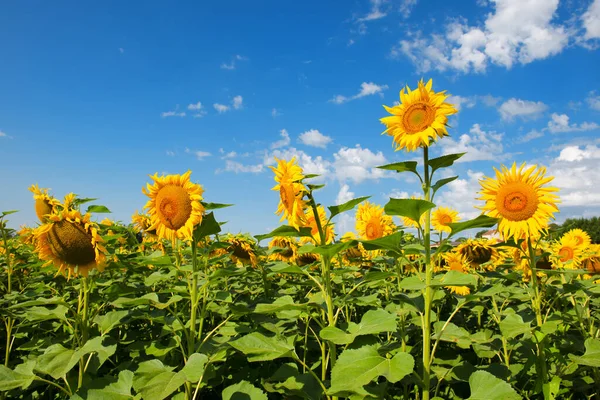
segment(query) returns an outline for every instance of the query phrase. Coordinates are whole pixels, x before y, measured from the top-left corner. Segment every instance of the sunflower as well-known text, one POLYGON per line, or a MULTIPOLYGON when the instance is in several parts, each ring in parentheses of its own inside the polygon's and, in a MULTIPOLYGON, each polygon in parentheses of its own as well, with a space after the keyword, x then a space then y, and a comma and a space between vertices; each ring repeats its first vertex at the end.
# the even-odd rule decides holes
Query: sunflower
POLYGON ((385 215, 383 207, 365 201, 358 206, 356 217, 356 229, 361 239, 368 240, 377 239, 392 234, 396 228, 392 220, 392 216, 385 215))
POLYGON ((565 233, 563 237, 567 237, 571 238, 571 237, 575 239, 577 246, 579 246, 583 249, 588 247, 591 243, 591 239, 588 233, 582 230, 583 229, 574 228, 576 229, 572 229, 565 233))
POLYGON ((255 268, 258 264, 257 254, 255 249, 256 245, 255 241, 244 235, 233 235, 229 234, 222 240, 231 244, 231 245, 227 250, 231 255, 232 261, 238 264, 246 265, 250 265, 255 268))
POLYGON ((277 183, 272 189, 280 192, 280 199, 276 213, 277 215, 281 214, 281 221, 287 220, 289 225, 298 228, 305 223, 304 209, 307 207, 303 197, 306 190, 304 186, 300 181, 304 178, 302 168, 296 164, 295 156, 288 162, 282 159, 274 158, 277 162, 277 167, 270 166, 271 170, 276 174, 274 178, 277 183))
POLYGON ((600 274, 600 244, 593 244, 588 247, 587 250, 581 260, 581 264, 583 268, 587 269, 588 273, 591 275, 600 274))
MULTIPOLYGON (((445 265, 443 270, 450 271, 457 271, 461 273, 468 273, 471 269, 467 258, 458 252, 452 251, 453 252, 448 252, 443 255, 443 260, 445 265)), ((466 286, 446 286, 445 288, 449 289, 453 293, 463 296, 470 294, 470 288, 466 286)))
POLYGON ((34 234, 37 243, 36 250, 40 259, 58 268, 58 273, 66 273, 68 277, 75 275, 87 276, 91 269, 104 270, 105 258, 104 252, 106 251, 102 245, 102 240, 98 233, 98 226, 90 220, 91 215, 87 212, 83 217, 79 211, 66 209, 57 214, 48 215, 46 223, 37 228, 34 234))
POLYGON ((37 184, 29 186, 29 191, 33 192, 33 197, 35 201, 35 210, 36 214, 41 222, 45 222, 45 216, 52 213, 56 211, 57 206, 60 205, 60 201, 52 196, 48 194, 48 189, 40 189, 38 185, 37 184))
POLYGON ((480 199, 486 202, 484 206, 479 208, 491 216, 499 219, 498 230, 506 240, 512 237, 526 237, 537 234, 547 227, 549 219, 554 218, 553 213, 559 211, 556 205, 559 201, 558 196, 552 193, 558 191, 558 188, 544 186, 554 178, 545 176, 546 169, 542 167, 532 166, 525 170, 525 162, 518 169, 515 162, 510 169, 503 165, 502 171, 496 170, 496 179, 486 177, 480 182, 482 187, 480 199))
POLYGON ((582 253, 584 249, 579 245, 576 237, 572 235, 564 235, 560 240, 555 242, 551 247, 552 251, 552 266, 555 268, 560 268, 577 269, 580 264, 582 253))
POLYGON ((34 235, 35 229, 27 226, 23 225, 19 228, 21 228, 17 233, 19 238, 23 243, 35 246, 35 237, 34 235))
POLYGON ((155 229, 149 229, 151 225, 151 219, 149 215, 145 213, 140 213, 136 211, 132 216, 133 229, 137 233, 144 233, 153 238, 157 238, 155 229))
POLYGON ((439 207, 433 211, 431 218, 431 222, 434 228, 441 232, 451 233, 451 229, 448 224, 457 222, 459 220, 458 216, 458 212, 454 210, 447 207, 439 207))
POLYGON ((503 257, 493 245, 494 243, 485 239, 467 239, 456 247, 454 251, 462 255, 469 264, 471 268, 476 269, 485 263, 487 269, 493 269, 493 266, 503 257))
POLYGON ((446 127, 448 116, 457 112, 453 105, 444 101, 450 96, 443 91, 436 93, 432 90, 432 79, 425 84, 421 79, 416 90, 411 90, 408 86, 400 91, 400 104, 392 107, 383 106, 387 112, 393 115, 379 119, 386 127, 385 134, 392 136, 396 151, 403 149, 414 152, 419 146, 427 147, 434 141, 447 135, 446 127))
POLYGON ((150 225, 147 230, 156 230, 157 237, 171 240, 173 242, 178 238, 191 240, 194 227, 202 222, 205 209, 201 203, 203 191, 201 186, 190 181, 191 171, 188 170, 184 175, 170 175, 158 177, 158 175, 150 176, 154 183, 153 185, 147 184, 143 191, 150 199, 145 206, 150 216, 150 225))
POLYGON ((271 241, 268 246, 269 249, 278 248, 281 250, 272 252, 268 257, 269 260, 292 262, 294 262, 296 255, 296 251, 298 247, 298 242, 295 238, 291 237, 275 236, 271 241))
MULTIPOLYGON (((317 223, 314 215, 313 208, 309 207, 305 215, 306 219, 305 226, 311 228, 311 232, 312 238, 303 237, 300 242, 302 243, 312 242, 314 245, 317 239, 317 245, 322 243, 321 238, 319 232, 317 223)), ((317 206, 317 210, 321 226, 324 231, 325 237, 325 243, 328 244, 332 242, 334 238, 334 228, 332 223, 327 224, 327 219, 325 210, 322 205, 317 206)))
MULTIPOLYGON (((369 251, 365 250, 363 244, 359 242, 354 246, 347 249, 341 253, 343 263, 346 265, 369 266, 372 256, 369 251)), ((356 235, 352 232, 346 232, 340 239, 341 242, 347 242, 356 239, 356 235)))

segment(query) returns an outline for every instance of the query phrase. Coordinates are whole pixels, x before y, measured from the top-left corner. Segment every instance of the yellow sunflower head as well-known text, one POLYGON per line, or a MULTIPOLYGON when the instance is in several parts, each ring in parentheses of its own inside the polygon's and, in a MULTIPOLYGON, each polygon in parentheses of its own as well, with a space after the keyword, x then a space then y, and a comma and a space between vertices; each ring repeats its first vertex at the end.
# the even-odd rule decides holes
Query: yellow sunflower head
POLYGON ((149 229, 151 225, 151 219, 149 215, 145 213, 140 213, 136 211, 132 216, 133 229, 137 233, 143 232, 151 237, 156 238, 156 229, 149 229))
POLYGON ((588 233, 584 231, 581 229, 576 228, 570 230, 564 234, 564 237, 570 237, 574 238, 578 246, 582 249, 584 249, 588 247, 591 243, 591 239, 588 233))
POLYGON ((298 247, 298 242, 296 238, 290 237, 277 236, 272 239, 268 246, 269 250, 276 247, 281 249, 281 251, 271 253, 268 258, 269 260, 284 261, 288 261, 293 262, 296 256, 296 251, 298 247))
POLYGON ((432 79, 425 84, 421 79, 416 90, 411 90, 408 86, 400 91, 400 104, 392 107, 384 106, 387 112, 393 115, 379 119, 386 127, 385 133, 393 138, 396 151, 403 149, 413 151, 420 147, 428 147, 431 141, 435 141, 447 135, 447 117, 457 112, 453 105, 444 101, 450 96, 443 91, 437 93, 432 90, 432 79))
POLYGON ((225 237, 223 241, 232 244, 227 250, 231 255, 232 261, 238 264, 246 265, 250 265, 255 268, 258 264, 257 254, 255 249, 256 245, 255 241, 249 237, 244 235, 232 235, 230 234, 225 237))
POLYGON ((147 184, 143 191, 150 199, 145 206, 150 217, 150 225, 147 230, 155 230, 158 237, 174 241, 178 238, 191 240, 194 227, 202 222, 205 209, 201 203, 203 191, 201 186, 190 181, 191 170, 182 175, 150 176, 154 184, 147 184))
POLYGON ((287 220, 289 225, 298 228, 305 223, 305 217, 304 212, 306 205, 303 197, 306 190, 304 186, 300 181, 304 178, 303 172, 301 167, 297 165, 295 157, 288 161, 276 158, 277 167, 269 166, 275 174, 274 180, 278 183, 271 189, 280 192, 280 199, 276 213, 277 215, 281 214, 281 221, 287 220))
POLYGON ((578 269, 580 265, 581 257, 584 249, 579 245, 576 237, 572 235, 564 235, 560 240, 551 245, 552 255, 551 259, 553 268, 559 268, 578 269))
POLYGON ((600 244, 594 244, 590 245, 582 258, 581 263, 582 267, 588 270, 588 273, 592 275, 600 274, 600 244))
MULTIPOLYGON (((444 270, 449 271, 456 271, 462 273, 467 273, 472 270, 467 259, 467 258, 458 252, 452 251, 453 252, 448 252, 443 255, 444 265, 445 263, 444 270)), ((466 286, 445 286, 453 293, 464 296, 470 294, 470 288, 466 286)))
POLYGON ((458 212, 454 210, 447 207, 439 207, 433 211, 431 219, 432 224, 435 230, 442 232, 450 233, 451 230, 448 224, 458 222, 459 220, 458 216, 458 212))
POLYGON ((456 247, 455 251, 463 256, 469 264, 471 268, 475 269, 479 267, 481 264, 492 265, 501 257, 497 249, 493 247, 493 243, 485 239, 467 239, 456 247))
POLYGON ((89 213, 82 216, 78 210, 63 210, 62 212, 47 216, 47 222, 35 230, 36 250, 40 259, 52 264, 57 268, 59 273, 65 273, 69 277, 73 275, 87 276, 90 270, 95 269, 103 272, 105 261, 105 250, 102 244, 102 240, 98 233, 98 226, 91 221, 89 213))
MULTIPOLYGON (((326 225, 327 221, 327 218, 325 210, 323 206, 319 205, 317 208, 318 215, 322 229, 324 230, 325 238, 325 243, 328 244, 332 242, 334 238, 334 227, 332 223, 326 225)), ((314 213, 312 207, 309 207, 306 212, 305 217, 306 217, 306 221, 304 226, 311 228, 311 235, 317 241, 316 245, 321 244, 321 238, 319 232, 318 227, 314 213)), ((307 238, 302 238, 305 242, 309 241, 314 243, 314 240, 307 238)))
POLYGON ((29 190, 33 193, 33 197, 35 201, 35 210, 36 214, 41 222, 45 222, 46 216, 55 212, 60 204, 59 200, 48 194, 48 189, 40 189, 38 185, 30 185, 29 190))
POLYGON ((546 170, 542 167, 531 166, 525 170, 525 162, 518 168, 514 162, 511 169, 503 165, 501 171, 496 169, 496 178, 485 177, 481 182, 482 189, 480 200, 485 200, 485 205, 479 208, 492 217, 499 218, 498 231, 503 235, 504 239, 534 236, 547 227, 549 220, 554 218, 554 213, 559 211, 556 205, 559 201, 558 196, 554 194, 559 189, 545 186, 553 177, 544 177, 546 170))
POLYGON ((27 226, 26 225, 22 225, 20 230, 17 233, 19 238, 22 242, 26 244, 35 245, 35 239, 34 232, 35 234, 35 229, 27 226))
POLYGON ((361 239, 368 240, 377 239, 392 234, 396 228, 392 220, 392 216, 385 215, 383 207, 365 201, 358 206, 356 217, 356 229, 361 239))

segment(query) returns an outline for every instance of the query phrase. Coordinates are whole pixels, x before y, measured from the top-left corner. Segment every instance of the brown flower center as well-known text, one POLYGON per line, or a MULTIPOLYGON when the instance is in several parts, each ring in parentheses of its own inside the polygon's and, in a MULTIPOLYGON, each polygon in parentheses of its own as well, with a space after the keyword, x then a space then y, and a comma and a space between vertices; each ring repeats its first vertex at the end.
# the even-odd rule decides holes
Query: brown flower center
POLYGON ((501 216, 511 221, 523 221, 532 217, 537 210, 539 202, 535 189, 527 183, 519 182, 513 182, 500 187, 496 196, 496 206, 501 216))
POLYGON ((182 186, 168 185, 160 189, 156 197, 156 203, 158 207, 158 216, 162 223, 170 229, 177 230, 185 225, 192 213, 192 204, 188 193, 182 186))
POLYGON ((420 133, 430 126, 433 122, 435 118, 435 109, 428 104, 423 102, 419 102, 410 105, 403 115, 403 125, 406 132, 410 134, 420 133))
POLYGON ((572 248, 568 247, 564 247, 559 250, 558 254, 560 257, 560 261, 562 262, 566 262, 574 258, 574 251, 572 248))
POLYGON ((63 261, 71 265, 84 266, 95 261, 95 251, 92 242, 92 235, 86 231, 81 224, 64 220, 54 224, 48 233, 48 243, 53 254, 63 261))

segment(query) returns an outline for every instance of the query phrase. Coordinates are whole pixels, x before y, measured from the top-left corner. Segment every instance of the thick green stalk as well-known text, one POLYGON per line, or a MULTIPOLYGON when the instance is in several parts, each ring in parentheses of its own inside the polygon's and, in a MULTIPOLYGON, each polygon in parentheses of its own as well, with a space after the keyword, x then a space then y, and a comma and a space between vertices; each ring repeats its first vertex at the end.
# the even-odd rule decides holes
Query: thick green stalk
MULTIPOLYGON (((423 239, 425 250, 426 278, 425 299, 425 306, 422 332, 423 330, 423 389, 422 396, 423 400, 429 400, 430 394, 429 392, 431 379, 430 374, 431 335, 431 310, 433 294, 431 283, 432 282, 433 268, 431 261, 430 234, 430 230, 431 210, 428 210, 425 215, 425 224, 424 228, 423 239)), ((428 161, 428 147, 424 147, 424 182, 423 186, 424 200, 430 201, 430 179, 428 161)))
MULTIPOLYGON (((529 254, 529 260, 531 272, 531 280, 533 292, 532 304, 536 317, 537 326, 541 327, 543 323, 542 310, 542 300, 539 286, 537 280, 537 263, 535 251, 530 238, 526 238, 527 242, 529 254)), ((539 368, 538 375, 542 380, 542 385, 548 382, 544 347, 545 337, 538 343, 538 358, 537 362, 539 368)))
MULTIPOLYGON (((81 323, 80 330, 81 338, 79 344, 80 348, 84 346, 88 339, 88 328, 89 320, 88 322, 89 312, 89 278, 84 276, 81 281, 81 289, 80 300, 82 301, 81 310, 81 323)), ((83 376, 86 368, 85 363, 84 357, 80 357, 79 364, 78 389, 82 386, 83 380, 83 376)))
MULTIPOLYGON (((12 266, 10 249, 8 245, 8 238, 6 230, 4 226, 4 222, 0 219, 0 228, 2 231, 2 237, 4 242, 5 256, 7 267, 7 276, 8 280, 7 285, 7 294, 10 294, 12 291, 12 266)), ((5 320, 6 332, 6 339, 5 360, 4 365, 8 367, 9 360, 11 347, 12 343, 12 328, 14 325, 14 320, 10 317, 5 320)))

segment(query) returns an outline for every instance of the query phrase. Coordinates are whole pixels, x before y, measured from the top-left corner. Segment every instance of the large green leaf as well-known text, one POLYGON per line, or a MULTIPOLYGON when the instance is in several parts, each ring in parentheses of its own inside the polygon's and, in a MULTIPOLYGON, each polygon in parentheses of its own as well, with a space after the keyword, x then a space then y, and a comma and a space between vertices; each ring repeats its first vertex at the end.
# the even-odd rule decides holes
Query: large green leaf
POLYGON ((286 296, 278 297, 272 304, 267 304, 261 303, 256 305, 254 313, 261 314, 267 314, 276 313, 281 311, 292 310, 306 310, 308 305, 302 304, 295 304, 293 298, 288 295, 284 295, 286 296))
POLYGON ((325 327, 320 332, 321 338, 328 340, 336 344, 349 344, 353 342, 356 337, 361 335, 376 334, 384 332, 394 332, 397 328, 396 320, 395 316, 382 309, 368 310, 363 316, 359 324, 351 322, 348 325, 347 331, 345 332, 338 328, 334 327, 325 327))
POLYGON ((195 383, 199 381, 203 375, 205 370, 206 364, 208 362, 208 358, 205 354, 197 353, 193 353, 188 359, 184 367, 181 371, 189 382, 195 383))
POLYGON ((279 273, 299 274, 303 274, 303 270, 297 266, 296 265, 292 265, 285 262, 279 262, 274 265, 270 266, 269 268, 272 272, 279 273))
POLYGON ((311 237, 311 228, 307 227, 302 227, 298 230, 292 226, 284 225, 277 228, 271 232, 267 234, 257 235, 254 236, 259 242, 265 239, 271 238, 276 236, 293 237, 311 237))
POLYGON ((376 346, 364 346, 357 349, 347 349, 341 354, 332 370, 331 377, 331 386, 328 391, 329 395, 347 396, 354 393, 366 395, 367 393, 363 386, 368 384, 380 376, 384 376, 389 382, 393 383, 397 382, 414 370, 414 359, 410 354, 402 352, 398 352, 392 358, 382 357, 378 352, 376 346))
POLYGON ((525 323, 520 315, 516 314, 508 314, 506 318, 499 323, 500 330, 502 334, 505 338, 510 339, 514 338, 522 334, 530 333, 532 328, 531 327, 531 322, 525 323))
POLYGON ((435 158, 428 160, 428 164, 432 169, 431 173, 433 174, 437 169, 442 168, 448 167, 454 164, 454 162, 467 153, 457 153, 455 154, 450 154, 435 158))
POLYGON ((106 207, 102 205, 91 205, 87 208, 86 213, 111 213, 111 211, 106 207))
POLYGON ((363 245, 366 250, 378 250, 380 249, 392 251, 399 253, 401 252, 401 246, 403 236, 403 232, 397 232, 390 235, 382 237, 377 239, 360 241, 363 245))
POLYGON ((63 321, 67 321, 66 313, 68 312, 68 307, 59 304, 54 308, 49 308, 38 306, 31 307, 25 311, 24 316, 25 319, 30 322, 40 322, 45 320, 49 320, 56 319, 63 321))
POLYGON ((520 400, 521 396, 506 382, 485 371, 476 371, 469 377, 469 383, 471 391, 471 395, 467 400, 520 400))
POLYGON ((355 240, 351 240, 344 242, 340 242, 332 244, 316 246, 309 244, 300 247, 297 251, 298 254, 313 253, 318 254, 332 258, 339 253, 352 247, 356 246, 358 242, 355 240))
POLYGON ((391 199, 384 207, 385 213, 389 215, 395 215, 407 217, 415 221, 419 221, 422 214, 435 207, 435 204, 425 200, 419 199, 391 199))
POLYGON ((275 337, 268 337, 258 332, 253 332, 234 341, 229 342, 230 345, 247 356, 249 361, 267 361, 290 356, 294 349, 293 345, 285 341, 278 339, 275 337))
POLYGON ((457 176, 452 176, 454 177, 444 178, 439 180, 433 185, 432 186, 433 193, 436 193, 440 188, 449 183, 457 179, 459 177, 457 176))
POLYGON ((389 164, 383 166, 379 166, 376 168, 387 170, 395 171, 399 173, 402 172, 412 172, 418 175, 417 168, 418 163, 415 161, 403 161, 405 162, 401 162, 389 164))
POLYGON ((219 233, 221 230, 221 226, 216 220, 212 211, 204 216, 201 223, 195 227, 193 234, 195 240, 199 240, 207 236, 219 233))
POLYGON ((216 203, 206 202, 202 202, 200 203, 204 206, 205 210, 212 210, 224 208, 229 207, 234 205, 232 204, 226 204, 216 203))
POLYGON ((369 196, 365 196, 367 197, 362 197, 354 199, 351 200, 340 205, 333 206, 329 206, 328 208, 330 212, 330 219, 339 214, 348 211, 352 210, 355 206, 359 204, 363 201, 371 197, 369 196))
POLYGON ((21 387, 19 388, 25 389, 31 385, 35 378, 35 375, 32 373, 22 373, 12 370, 8 368, 3 365, 0 365, 0 391, 6 391, 10 390, 21 387))
POLYGON ((105 335, 106 334, 116 327, 120 325, 122 320, 128 315, 129 315, 130 311, 126 310, 115 310, 107 313, 103 315, 99 315, 94 318, 94 322, 98 325, 101 335, 105 335))
POLYGON ((474 219, 462 222, 453 223, 447 224, 451 228, 451 232, 448 237, 452 236, 460 232, 468 229, 481 228, 489 228, 494 226, 498 221, 498 219, 490 217, 486 215, 480 215, 474 219))
POLYGON ((130 400, 135 398, 131 393, 134 373, 128 370, 124 370, 120 372, 116 381, 111 381, 105 378, 96 379, 92 381, 89 387, 87 387, 85 393, 82 393, 83 397, 77 394, 72 396, 70 400, 130 400))
POLYGON ((586 349, 584 355, 580 356, 568 355, 576 364, 596 367, 600 367, 600 340, 595 338, 587 338, 584 344, 586 349))
POLYGON ((241 381, 233 385, 229 386, 222 391, 222 400, 268 400, 267 395, 260 389, 256 387, 247 381, 241 381))
POLYGON ((440 276, 436 276, 434 281, 432 282, 432 286, 475 286, 477 283, 477 276, 472 274, 464 273, 459 271, 451 270, 440 276))
POLYGON ((4 211, 2 212, 2 216, 4 216, 12 214, 18 212, 18 210, 7 210, 9 211, 4 211))
POLYGON ((160 400, 165 399, 185 383, 186 377, 182 371, 176 373, 171 370, 174 368, 164 366, 162 362, 158 360, 151 360, 140 363, 134 375, 133 382, 133 386, 136 391, 141 394, 144 400, 160 400))
POLYGON ((472 341, 469 333, 467 330, 452 323, 451 322, 446 325, 445 321, 439 321, 434 324, 434 337, 442 341, 450 342, 455 343, 461 348, 466 349, 470 347, 472 341), (442 329, 445 324, 446 326, 442 333, 442 329))

